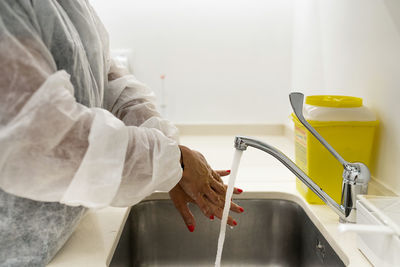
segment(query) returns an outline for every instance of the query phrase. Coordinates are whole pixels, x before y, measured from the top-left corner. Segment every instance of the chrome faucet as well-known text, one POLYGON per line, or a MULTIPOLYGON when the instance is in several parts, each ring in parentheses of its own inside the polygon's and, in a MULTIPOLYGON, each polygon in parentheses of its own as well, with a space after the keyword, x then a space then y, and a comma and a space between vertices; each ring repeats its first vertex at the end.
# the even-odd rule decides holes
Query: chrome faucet
POLYGON ((322 137, 305 119, 302 112, 304 96, 302 93, 294 92, 289 95, 291 105, 295 114, 299 120, 317 139, 342 165, 344 169, 343 175, 341 203, 340 205, 325 192, 292 161, 283 153, 277 149, 267 144, 252 138, 241 136, 235 137, 235 148, 242 151, 246 150, 248 146, 259 149, 271 155, 277 159, 292 172, 319 197, 339 215, 341 222, 345 222, 356 223, 356 199, 358 194, 367 194, 368 187, 368 183, 370 179, 370 172, 367 166, 362 163, 350 163, 346 161, 334 150, 332 146, 325 141, 322 137))

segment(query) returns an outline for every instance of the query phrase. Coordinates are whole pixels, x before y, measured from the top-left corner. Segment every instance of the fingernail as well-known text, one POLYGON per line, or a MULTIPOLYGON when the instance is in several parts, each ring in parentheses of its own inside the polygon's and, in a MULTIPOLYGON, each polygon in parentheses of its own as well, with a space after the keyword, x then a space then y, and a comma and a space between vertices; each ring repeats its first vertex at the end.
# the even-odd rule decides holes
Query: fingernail
POLYGON ((187 226, 189 231, 192 232, 193 232, 195 227, 193 225, 189 225, 187 226))
POLYGON ((210 220, 214 220, 214 215, 212 215, 208 218, 210 218, 210 220))
POLYGON ((241 207, 239 207, 240 212, 244 212, 244 209, 241 207))
POLYGON ((227 173, 230 173, 232 171, 230 170, 226 170, 227 173))
POLYGON ((237 188, 237 192, 240 193, 244 192, 243 191, 242 189, 237 188))
POLYGON ((233 223, 236 227, 237 223, 235 220, 234 221, 233 219, 233 223))

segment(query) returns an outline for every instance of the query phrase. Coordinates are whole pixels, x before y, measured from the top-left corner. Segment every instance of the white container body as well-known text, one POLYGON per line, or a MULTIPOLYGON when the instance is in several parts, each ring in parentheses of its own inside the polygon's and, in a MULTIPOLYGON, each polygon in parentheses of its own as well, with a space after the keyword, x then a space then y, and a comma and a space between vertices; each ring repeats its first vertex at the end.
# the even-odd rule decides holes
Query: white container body
MULTIPOLYGON (((368 259, 374 266, 385 267, 396 267, 400 266, 400 238, 396 235, 390 235, 379 233, 358 233, 357 244, 359 249, 368 259)), ((372 212, 359 201, 357 201, 357 224, 368 225, 384 225, 379 219, 374 216, 374 212, 372 212)))
POLYGON ((303 108, 303 113, 306 120, 325 121, 376 121, 376 115, 370 110, 365 106, 350 108, 323 107, 305 104, 303 108))

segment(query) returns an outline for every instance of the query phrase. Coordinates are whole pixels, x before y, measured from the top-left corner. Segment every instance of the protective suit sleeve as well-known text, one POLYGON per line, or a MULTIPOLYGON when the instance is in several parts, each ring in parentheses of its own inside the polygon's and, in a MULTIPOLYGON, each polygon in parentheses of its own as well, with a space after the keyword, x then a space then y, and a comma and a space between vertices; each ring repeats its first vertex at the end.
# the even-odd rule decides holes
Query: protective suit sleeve
POLYGON ((154 92, 151 90, 144 84, 137 80, 135 76, 129 73, 125 67, 119 65, 113 60, 111 60, 111 67, 108 75, 109 79, 108 87, 105 93, 105 107, 109 110, 117 117, 123 121, 127 125, 131 125, 157 129, 159 130, 167 136, 179 142, 179 131, 171 122, 161 117, 156 107, 156 98, 154 92))
POLYGON ((6 192, 23 197, 41 201, 57 201, 70 205, 82 205, 88 207, 102 207, 110 205, 119 189, 129 198, 119 198, 118 204, 126 206, 135 204, 154 190, 169 190, 181 177, 181 170, 179 162, 180 152, 176 142, 156 129, 134 126, 127 126, 108 111, 97 108, 89 108, 77 103, 74 97, 74 88, 69 79, 69 75, 64 71, 57 71, 50 53, 41 42, 39 37, 33 34, 28 34, 23 38, 17 38, 7 30, 0 18, 0 88, 1 92, 0 105, 0 187, 6 192), (130 192, 122 188, 126 183, 130 184, 130 192), (123 175, 128 182, 120 182, 123 175))
MULTIPOLYGON (((105 105, 114 115, 122 120, 127 125, 137 126, 148 134, 152 135, 159 134, 170 140, 166 142, 178 143, 178 129, 171 123, 161 117, 156 108, 154 93, 145 85, 137 80, 134 75, 128 73, 127 69, 118 65, 111 59, 111 67, 108 75, 109 79, 108 87, 105 91, 105 105)), ((133 202, 137 202, 148 194, 144 195, 147 190, 146 180, 151 180, 152 178, 132 180, 131 176, 126 174, 134 171, 134 169, 130 170, 126 165, 120 188, 113 202, 113 205, 120 206, 124 206, 126 201, 133 202), (142 192, 136 195, 130 193, 136 190, 141 187, 142 192)), ((171 156, 167 154, 163 155, 163 151, 157 151, 161 144, 155 144, 156 148, 153 156, 159 158, 147 159, 146 162, 154 163, 153 168, 162 160, 159 155, 165 160, 171 156)), ((128 147, 127 159, 133 159, 135 164, 129 166, 141 165, 133 158, 137 158, 141 153, 137 152, 132 155, 130 147, 139 147, 141 141, 136 137, 129 140, 135 139, 135 143, 130 143, 128 147)), ((171 161, 171 168, 163 169, 164 173, 159 173, 156 168, 147 173, 153 173, 153 179, 157 179, 166 176, 167 172, 176 172, 172 167, 175 163, 171 161)), ((158 190, 167 191, 171 189, 178 181, 169 182, 165 179, 161 181, 156 181, 160 185, 158 190)), ((156 140, 160 138, 148 138, 148 140, 156 140)))

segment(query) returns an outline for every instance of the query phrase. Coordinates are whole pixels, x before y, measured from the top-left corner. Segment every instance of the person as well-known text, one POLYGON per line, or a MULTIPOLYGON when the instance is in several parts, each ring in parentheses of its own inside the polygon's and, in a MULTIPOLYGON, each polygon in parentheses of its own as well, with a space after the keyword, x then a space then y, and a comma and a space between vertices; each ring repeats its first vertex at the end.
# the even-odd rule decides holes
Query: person
MULTIPOLYGON (((41 266, 46 264, 69 237, 87 208, 100 208, 109 206, 124 207, 134 205, 156 190, 167 191, 190 231, 195 229, 195 220, 186 203, 193 202, 197 204, 205 216, 221 218, 226 188, 220 176, 229 175, 229 171, 216 171, 211 168, 202 154, 179 144, 177 128, 160 116, 155 106, 153 92, 110 58, 108 35, 95 12, 86 0, 5 0, 0 2, 0 224, 0 266, 41 266)), ((231 211, 242 212, 243 208, 231 202, 231 211)), ((227 223, 232 226, 237 223, 230 216, 227 223)), ((241 193, 238 188, 233 193, 241 193)))

